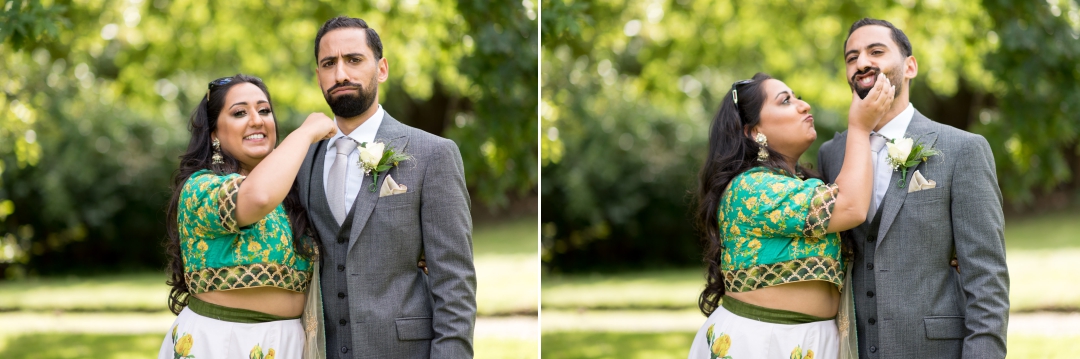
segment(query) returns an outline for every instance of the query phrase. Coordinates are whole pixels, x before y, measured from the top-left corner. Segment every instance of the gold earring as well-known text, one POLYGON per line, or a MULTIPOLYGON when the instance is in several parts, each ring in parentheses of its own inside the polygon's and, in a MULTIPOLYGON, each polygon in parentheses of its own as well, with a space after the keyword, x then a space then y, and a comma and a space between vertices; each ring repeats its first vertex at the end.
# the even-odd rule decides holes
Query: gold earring
POLYGON ((761 146, 758 153, 758 160, 763 161, 768 160, 769 156, 768 150, 766 149, 767 145, 767 139, 764 134, 759 132, 755 137, 755 141, 761 146))
POLYGON ((219 164, 224 164, 222 154, 221 156, 220 144, 219 140, 215 138, 212 143, 213 148, 212 163, 216 165, 219 164))

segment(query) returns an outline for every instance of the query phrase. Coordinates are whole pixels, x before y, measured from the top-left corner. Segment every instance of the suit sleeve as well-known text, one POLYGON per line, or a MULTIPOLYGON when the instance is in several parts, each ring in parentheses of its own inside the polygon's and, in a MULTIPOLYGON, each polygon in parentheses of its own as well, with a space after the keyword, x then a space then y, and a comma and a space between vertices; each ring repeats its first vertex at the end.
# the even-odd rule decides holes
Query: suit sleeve
POLYGON ((984 137, 979 136, 964 144, 960 153, 953 154, 957 160, 952 184, 951 209, 953 236, 963 289, 966 299, 966 317, 965 324, 968 334, 964 339, 963 358, 1004 358, 1006 354, 1006 335, 1009 307, 1008 289, 1009 281, 1005 256, 1003 225, 1002 198, 998 185, 993 154, 984 137))
POLYGON ((464 177, 463 163, 457 145, 448 140, 439 144, 434 152, 424 175, 424 187, 421 192, 421 213, 422 235, 426 260, 430 273, 428 277, 433 299, 433 329, 435 333, 431 346, 430 358, 473 358, 472 340, 476 314, 476 277, 474 268, 471 233, 472 227, 470 208, 471 204, 464 177))
POLYGON ((828 169, 828 165, 826 162, 827 154, 831 149, 832 139, 823 144, 819 149, 817 153, 817 159, 818 169, 825 183, 833 183, 834 179, 831 175, 828 169))

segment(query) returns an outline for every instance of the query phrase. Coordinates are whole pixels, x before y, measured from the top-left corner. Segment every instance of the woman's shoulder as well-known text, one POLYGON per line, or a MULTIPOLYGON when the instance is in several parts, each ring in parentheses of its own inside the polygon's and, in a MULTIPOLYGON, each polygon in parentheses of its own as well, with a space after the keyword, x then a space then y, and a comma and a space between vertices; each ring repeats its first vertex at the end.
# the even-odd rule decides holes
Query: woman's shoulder
POLYGON ((793 176, 787 172, 763 166, 757 166, 746 171, 739 175, 732 181, 734 186, 745 190, 754 191, 781 192, 807 186, 817 186, 823 184, 820 179, 812 178, 804 180, 798 177, 793 176))
POLYGON ((236 173, 218 174, 208 169, 202 169, 191 174, 184 183, 182 193, 189 195, 197 193, 203 193, 220 188, 227 183, 232 185, 227 187, 238 187, 239 181, 246 177, 236 173))

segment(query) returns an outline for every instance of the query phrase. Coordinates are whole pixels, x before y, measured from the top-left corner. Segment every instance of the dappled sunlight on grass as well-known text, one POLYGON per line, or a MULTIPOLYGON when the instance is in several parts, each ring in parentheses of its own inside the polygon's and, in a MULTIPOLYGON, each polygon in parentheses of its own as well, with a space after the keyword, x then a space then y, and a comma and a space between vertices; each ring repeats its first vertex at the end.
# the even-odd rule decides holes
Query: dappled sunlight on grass
POLYGON ((600 358, 641 359, 679 359, 686 358, 695 333, 622 333, 600 332, 558 332, 542 334, 543 349, 542 358, 575 359, 600 358))
POLYGON ((118 335, 84 334, 54 333, 37 333, 18 335, 0 336, 0 357, 8 359, 53 359, 86 358, 128 359, 153 357, 153 353, 157 353, 164 338, 164 331, 160 334, 118 335))
POLYGON ((167 311, 166 301, 169 289, 165 284, 165 273, 143 272, 134 274, 107 275, 90 277, 69 277, 34 279, 17 282, 0 282, 0 308, 7 310, 29 310, 33 311, 52 310, 85 311, 167 311))
POLYGON ((700 290, 705 286, 702 271, 694 269, 678 270, 649 271, 604 275, 593 275, 545 276, 542 281, 542 304, 543 308, 572 309, 583 308, 606 309, 680 309, 695 308, 700 290))

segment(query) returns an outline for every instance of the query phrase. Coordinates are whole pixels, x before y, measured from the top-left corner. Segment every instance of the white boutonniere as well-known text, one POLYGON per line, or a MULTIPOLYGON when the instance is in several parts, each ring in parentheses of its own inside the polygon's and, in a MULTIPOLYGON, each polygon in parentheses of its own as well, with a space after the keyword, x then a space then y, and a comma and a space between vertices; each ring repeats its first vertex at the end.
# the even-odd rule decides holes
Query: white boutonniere
POLYGON ((402 162, 413 157, 392 147, 387 146, 381 142, 374 142, 370 143, 364 142, 359 145, 359 153, 358 166, 364 173, 364 175, 373 174, 374 176, 370 191, 375 192, 380 172, 385 172, 402 162))
POLYGON ((905 138, 893 139, 886 143, 888 156, 887 160, 894 170, 902 170, 902 176, 898 184, 898 188, 903 188, 906 181, 906 177, 908 169, 915 167, 921 162, 925 162, 927 158, 935 155, 939 155, 941 151, 926 146, 922 143, 912 139, 904 137, 905 138))

